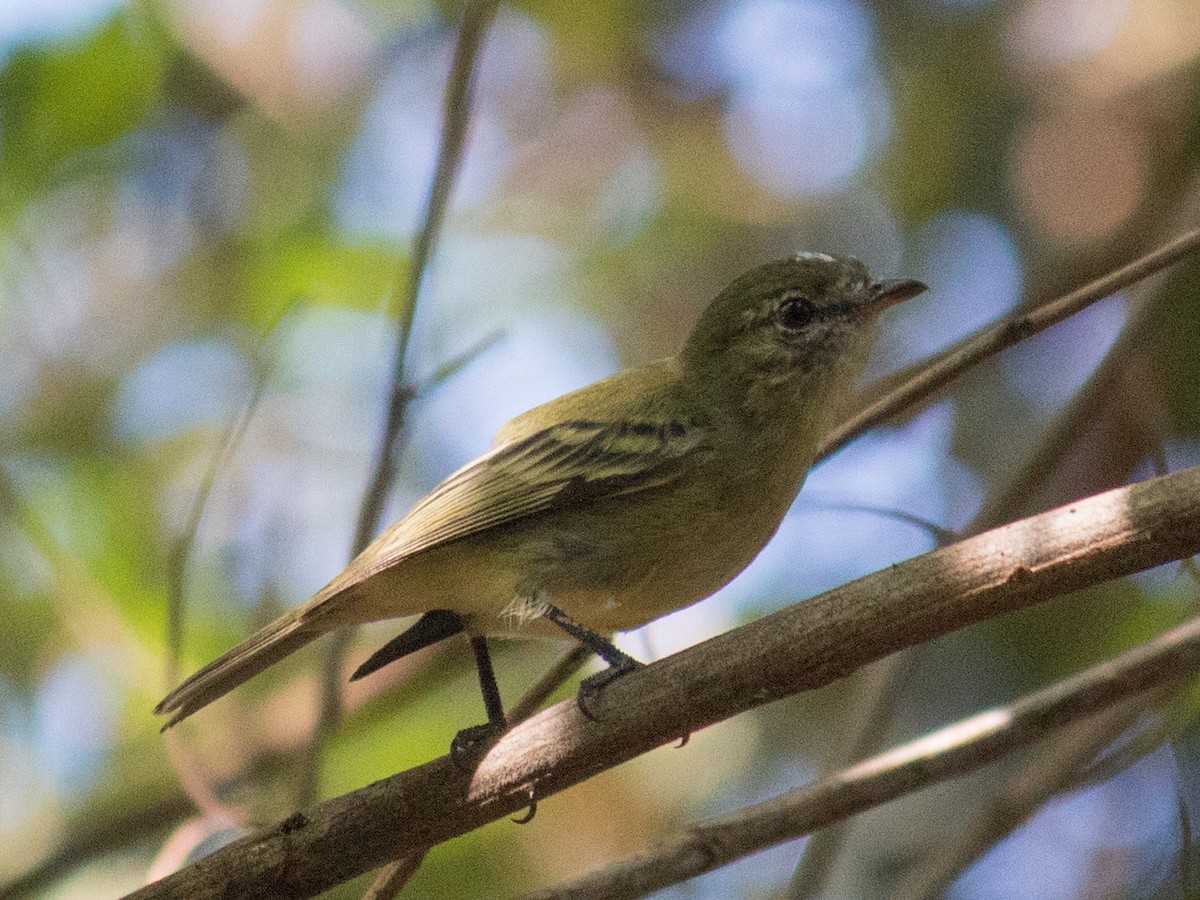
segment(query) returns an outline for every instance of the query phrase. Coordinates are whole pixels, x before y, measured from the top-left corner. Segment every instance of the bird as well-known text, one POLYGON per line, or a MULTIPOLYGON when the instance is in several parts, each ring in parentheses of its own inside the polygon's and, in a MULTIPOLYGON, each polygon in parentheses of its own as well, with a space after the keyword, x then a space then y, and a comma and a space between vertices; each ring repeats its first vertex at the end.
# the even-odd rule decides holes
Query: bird
POLYGON ((678 354, 603 379, 519 415, 500 429, 490 450, 454 472, 381 534, 308 601, 277 619, 179 684, 155 707, 168 729, 324 633, 347 626, 419 614, 417 622, 366 660, 352 676, 358 679, 422 647, 466 631, 475 654, 488 723, 459 731, 453 749, 474 748, 508 727, 486 640, 499 635, 572 638, 598 654, 609 667, 582 682, 580 702, 641 664, 612 644, 611 637, 710 596, 746 567, 772 537, 802 486, 820 440, 840 415, 866 362, 882 312, 927 290, 919 280, 878 280, 854 257, 805 251, 755 267, 737 278, 707 305, 678 354))

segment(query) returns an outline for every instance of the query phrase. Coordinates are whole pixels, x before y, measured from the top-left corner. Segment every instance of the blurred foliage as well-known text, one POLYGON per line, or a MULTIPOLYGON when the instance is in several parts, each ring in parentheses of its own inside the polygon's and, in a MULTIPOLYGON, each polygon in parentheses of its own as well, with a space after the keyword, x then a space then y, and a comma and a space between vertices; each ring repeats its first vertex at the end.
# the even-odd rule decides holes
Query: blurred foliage
MULTIPOLYGON (((301 652, 163 740, 149 711, 164 689, 167 558, 229 421, 248 400, 254 372, 267 371, 264 397, 205 508, 186 585, 184 666, 202 665, 282 607, 300 602, 342 566, 385 406, 392 326, 433 158, 459 3, 268 0, 235 13, 188 0, 82 4, 70 15, 18 0, 22 14, 0 23, 0 622, 0 884, 32 871, 21 891, 50 897, 114 897, 179 864, 194 847, 233 826, 273 821, 292 811, 316 694, 317 652, 301 652)), ((1019 301, 1078 286, 1196 222, 1200 21, 1193 1, 724 0, 707 4, 526 2, 503 7, 487 44, 467 159, 418 315, 410 377, 421 378, 498 326, 506 338, 412 409, 391 517, 488 441, 494 421, 614 369, 671 352, 704 302, 740 270, 800 248, 856 253, 880 273, 924 277, 936 290, 891 318, 872 369, 877 375, 932 351, 1019 301)), ((1122 326, 1120 314, 1067 324, 964 378, 936 415, 882 430, 850 472, 812 478, 825 507, 800 504, 771 551, 728 593, 626 645, 649 658, 933 545, 931 537, 885 513, 894 508, 960 529, 1047 433, 1122 326)), ((635 852, 689 819, 729 810, 805 781, 834 753, 844 710, 854 706, 859 676, 713 728, 545 802, 530 827, 501 822, 433 851, 404 897, 510 896, 635 852)), ((935 641, 900 698, 887 738, 894 741, 1033 688, 1150 637, 1194 612, 1196 585, 1171 566, 935 641)), ((1082 897, 1141 897, 1168 890, 1181 852, 1172 792, 1187 790, 1163 750, 1097 789, 1066 798, 1057 816, 1038 817, 968 872, 953 896, 992 898, 1051 877, 1082 897)), ((1042 489, 1013 516, 1149 473, 1156 445, 1173 468, 1200 463, 1200 262, 1183 263, 1149 296, 1148 324, 1128 374, 1042 489)), ((350 711, 320 762, 325 797, 439 756, 456 730, 483 719, 468 649, 455 643, 350 690, 350 711)), ((926 843, 944 837, 1010 769, 1004 766, 866 815, 856 826, 835 886, 842 896, 884 896, 926 843)), ((790 845, 663 896, 777 896, 800 853, 790 845)), ((549 665, 558 647, 501 642, 496 665, 509 703, 549 665)), ((395 631, 376 626, 355 642, 356 663, 395 631)), ((1174 710, 1182 728, 1195 710, 1189 699, 1174 710)), ((365 878, 330 894, 361 896, 365 878)))
POLYGON ((80 170, 94 167, 79 155, 102 148, 139 125, 159 103, 167 48, 165 40, 150 36, 141 17, 119 15, 93 34, 59 48, 20 49, 8 63, 0 79, 0 92, 6 100, 2 134, 4 152, 0 166, 0 183, 4 183, 3 208, 11 213, 40 193, 80 176, 80 170))

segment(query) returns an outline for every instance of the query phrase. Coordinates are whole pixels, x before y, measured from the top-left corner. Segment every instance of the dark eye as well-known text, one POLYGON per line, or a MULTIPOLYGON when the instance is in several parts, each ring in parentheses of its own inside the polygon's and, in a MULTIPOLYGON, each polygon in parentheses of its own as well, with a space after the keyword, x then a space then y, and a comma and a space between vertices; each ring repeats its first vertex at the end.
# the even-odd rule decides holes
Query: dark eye
POLYGON ((815 307, 811 300, 802 295, 787 295, 781 299, 778 311, 778 324, 789 332, 802 329, 812 322, 815 314, 815 307))

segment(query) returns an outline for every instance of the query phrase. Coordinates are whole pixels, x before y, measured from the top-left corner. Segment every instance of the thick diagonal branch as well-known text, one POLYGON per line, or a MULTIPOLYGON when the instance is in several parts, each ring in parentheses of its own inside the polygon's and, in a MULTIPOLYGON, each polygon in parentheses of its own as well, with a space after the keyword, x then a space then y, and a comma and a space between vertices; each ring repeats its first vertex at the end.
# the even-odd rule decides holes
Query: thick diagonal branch
POLYGON ((312 807, 271 828, 245 837, 132 896, 140 898, 309 897, 413 850, 429 847, 527 807, 531 794, 541 799, 695 730, 782 697, 827 684, 876 659, 951 631, 1127 574, 1200 552, 1200 471, 1198 467, 1080 501, 986 533, 873 574, 691 648, 612 683, 593 704, 598 723, 585 720, 572 700, 558 704, 514 728, 486 755, 474 772, 463 772, 445 757, 312 807))
MULTIPOLYGON (((731 814, 697 823, 679 836, 650 851, 563 886, 531 894, 524 900, 632 900, 736 861, 752 853, 798 837, 921 788, 969 773, 1068 725, 1124 702, 1122 722, 1134 718, 1140 707, 1129 699, 1157 686, 1173 682, 1200 670, 1200 619, 1194 619, 1156 639, 1005 706, 959 721, 818 781, 731 814)), ((1096 753, 1095 746, 1084 741, 1076 767, 1096 753)), ((1072 771, 1065 759, 1060 766, 1065 775, 1072 771)))

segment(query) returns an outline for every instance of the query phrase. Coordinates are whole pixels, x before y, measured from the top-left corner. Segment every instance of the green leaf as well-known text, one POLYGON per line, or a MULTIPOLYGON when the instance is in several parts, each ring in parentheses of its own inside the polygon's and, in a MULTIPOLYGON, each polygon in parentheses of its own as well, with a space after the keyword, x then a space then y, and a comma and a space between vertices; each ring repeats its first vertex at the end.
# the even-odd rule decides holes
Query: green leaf
POLYGON ((95 32, 69 45, 20 50, 0 76, 0 142, 4 148, 0 169, 0 200, 6 205, 61 178, 59 164, 81 151, 102 147, 137 126, 156 104, 165 65, 165 52, 158 35, 133 13, 125 10, 95 32))

